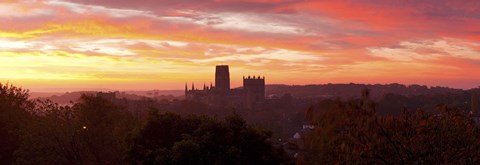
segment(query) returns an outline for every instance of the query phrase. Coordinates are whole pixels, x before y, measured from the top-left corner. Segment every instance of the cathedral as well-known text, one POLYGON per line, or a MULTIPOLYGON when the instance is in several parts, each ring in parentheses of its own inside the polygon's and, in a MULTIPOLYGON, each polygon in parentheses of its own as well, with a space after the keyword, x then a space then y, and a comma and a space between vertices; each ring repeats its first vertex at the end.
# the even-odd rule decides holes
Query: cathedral
POLYGON ((198 100, 205 102, 209 104, 218 105, 227 105, 238 106, 250 109, 254 109, 265 102, 265 77, 256 76, 251 76, 243 77, 243 87, 231 89, 230 86, 230 74, 228 65, 217 65, 215 72, 215 87, 211 84, 208 86, 204 84, 202 89, 195 88, 195 86, 192 82, 190 90, 188 87, 188 84, 185 84, 185 99, 198 100))

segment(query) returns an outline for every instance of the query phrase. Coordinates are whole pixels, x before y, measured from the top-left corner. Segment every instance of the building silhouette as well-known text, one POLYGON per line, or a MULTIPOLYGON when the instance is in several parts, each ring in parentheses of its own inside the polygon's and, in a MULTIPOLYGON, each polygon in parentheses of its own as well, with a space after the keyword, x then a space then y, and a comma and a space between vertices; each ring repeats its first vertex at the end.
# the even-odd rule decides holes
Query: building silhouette
POLYGON ((216 90, 221 91, 226 91, 230 90, 230 78, 229 69, 228 65, 218 65, 216 66, 215 77, 215 84, 216 90))
POLYGON ((243 86, 239 88, 231 89, 230 86, 230 80, 229 65, 217 65, 215 71, 215 86, 203 84, 203 88, 200 89, 196 88, 194 83, 191 84, 191 88, 188 88, 188 84, 185 84, 185 98, 191 100, 196 100, 208 103, 214 105, 226 105, 239 106, 245 108, 254 109, 262 105, 265 101, 265 77, 255 76, 251 76, 243 77, 243 86))
POLYGON ((249 106, 249 108, 251 108, 256 105, 254 104, 263 103, 265 100, 265 78, 263 77, 258 76, 257 79, 254 75, 253 77, 248 76, 247 78, 243 77, 243 86, 244 100, 244 104, 249 106))

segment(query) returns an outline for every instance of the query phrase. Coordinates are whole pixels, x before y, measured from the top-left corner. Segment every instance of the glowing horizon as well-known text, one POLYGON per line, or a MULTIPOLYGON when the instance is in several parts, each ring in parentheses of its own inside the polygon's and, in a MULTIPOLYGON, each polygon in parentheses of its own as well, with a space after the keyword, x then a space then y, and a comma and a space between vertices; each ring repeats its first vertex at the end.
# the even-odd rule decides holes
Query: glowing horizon
POLYGON ((258 0, 193 0, 165 1, 142 0, 130 1, 106 0, 10 0, 0 2, 0 74, 0 83, 8 82, 35 91, 46 89, 101 89, 124 90, 183 89, 185 83, 208 84, 214 80, 214 66, 218 64, 230 64, 232 87, 240 86, 242 75, 265 75, 267 84, 293 84, 358 83, 383 84, 388 83, 419 84, 433 86, 446 86, 465 89, 478 87, 480 83, 480 8, 480 2, 468 1, 429 0, 425 1, 330 1, 276 0, 272 1, 258 0))

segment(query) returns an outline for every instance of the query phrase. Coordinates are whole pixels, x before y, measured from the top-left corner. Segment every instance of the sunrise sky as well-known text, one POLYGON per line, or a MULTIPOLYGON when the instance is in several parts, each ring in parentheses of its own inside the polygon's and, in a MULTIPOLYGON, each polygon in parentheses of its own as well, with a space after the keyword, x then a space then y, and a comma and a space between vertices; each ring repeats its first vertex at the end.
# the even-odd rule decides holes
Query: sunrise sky
POLYGON ((351 0, 314 1, 292 0, 71 0, 44 0, 30 1, 2 0, 0 6, 0 83, 9 82, 35 91, 97 89, 130 90, 161 89, 183 89, 185 82, 200 84, 213 82, 216 64, 230 64, 232 86, 240 86, 242 75, 265 75, 268 84, 378 83, 394 83, 436 85, 469 89, 480 85, 480 1, 468 0, 425 0, 421 1, 399 0, 351 0))

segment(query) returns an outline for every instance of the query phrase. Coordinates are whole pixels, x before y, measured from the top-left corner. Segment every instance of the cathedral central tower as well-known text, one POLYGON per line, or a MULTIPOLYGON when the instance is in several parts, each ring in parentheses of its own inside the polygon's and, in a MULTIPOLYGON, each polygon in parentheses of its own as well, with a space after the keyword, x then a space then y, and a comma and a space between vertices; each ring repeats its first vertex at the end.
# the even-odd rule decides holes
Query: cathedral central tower
POLYGON ((216 66, 215 79, 215 89, 219 91, 229 91, 230 89, 230 81, 229 70, 229 66, 227 65, 218 65, 216 66))

